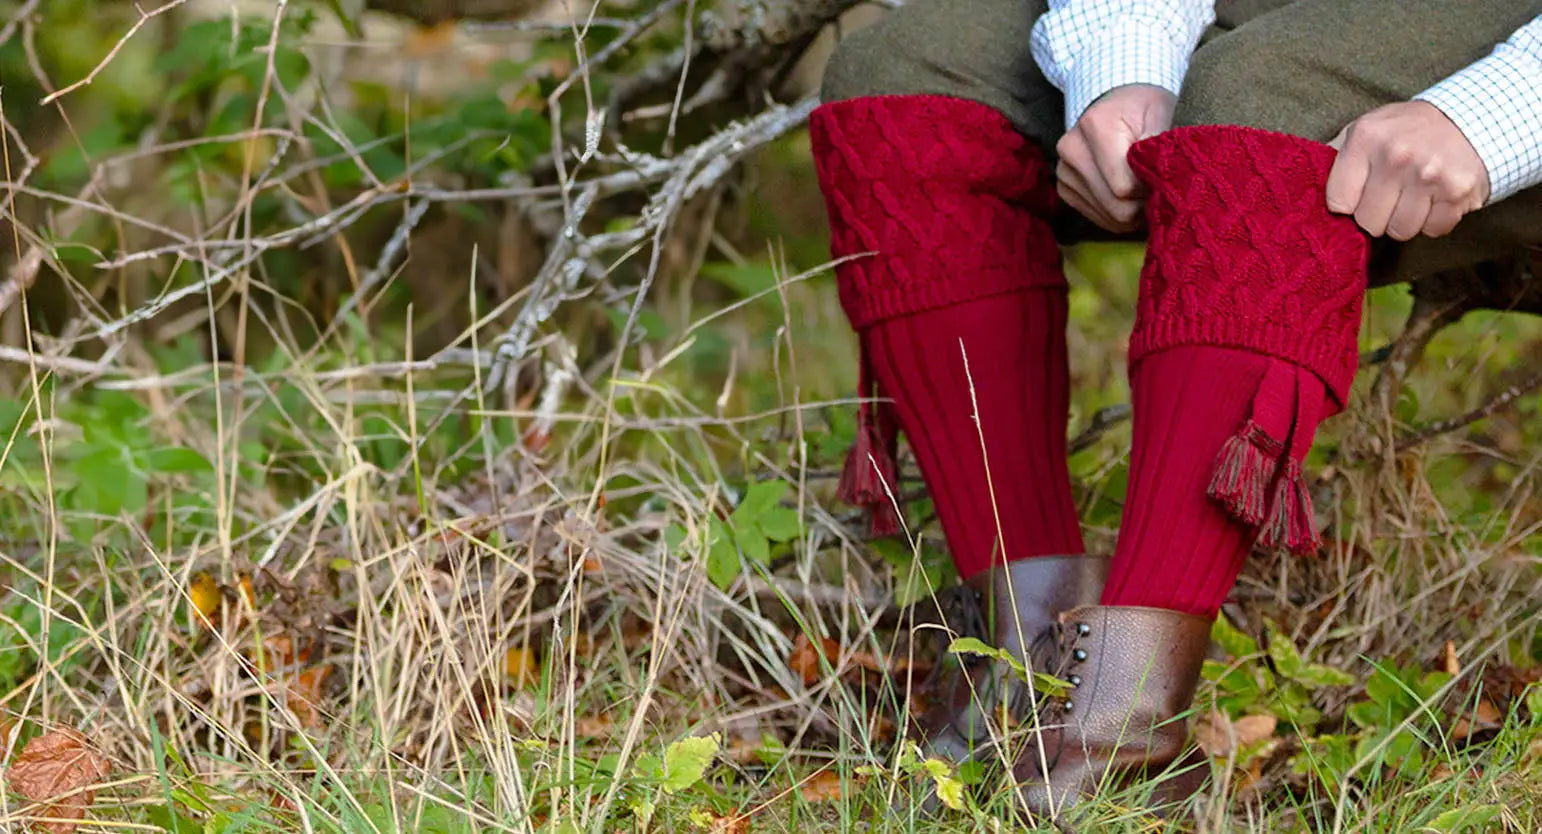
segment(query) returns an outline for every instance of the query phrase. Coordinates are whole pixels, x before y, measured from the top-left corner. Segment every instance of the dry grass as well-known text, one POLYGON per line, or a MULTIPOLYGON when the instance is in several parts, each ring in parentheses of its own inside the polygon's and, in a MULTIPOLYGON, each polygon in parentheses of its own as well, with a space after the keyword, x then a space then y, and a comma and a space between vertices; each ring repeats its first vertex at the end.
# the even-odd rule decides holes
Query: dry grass
MULTIPOLYGON (((43 159, 7 129, 11 270, 0 294, 41 299, 6 312, 0 390, 20 406, 0 422, 0 726, 5 758, 52 725, 79 727, 114 765, 90 812, 98 830, 324 831, 827 830, 915 831, 1006 830, 1007 790, 987 775, 964 811, 922 814, 925 788, 896 741, 935 651, 937 602, 900 609, 894 595, 938 562, 938 533, 918 495, 911 548, 863 542, 851 512, 830 502, 854 376, 849 341, 825 271, 804 272, 816 205, 800 141, 778 141, 808 102, 760 116, 669 157, 623 160, 572 147, 564 186, 504 185, 485 224, 542 246, 544 262, 452 214, 467 183, 432 166, 467 149, 456 143, 414 171, 411 190, 365 179, 342 198, 307 181, 320 162, 275 151, 260 182, 250 153, 199 175, 205 201, 187 211, 143 199, 174 156, 169 140, 96 160, 99 176, 77 197, 26 184, 43 159), (706 577, 713 542, 752 482, 784 481, 801 529, 722 589, 706 577), (655 772, 675 740, 714 734, 722 745, 703 781, 676 787, 655 772), (71 270, 51 241, 70 238, 89 217, 124 223, 98 270, 71 270), (589 191, 633 208, 633 225, 577 224, 589 191), (259 194, 280 201, 278 228, 256 226, 249 216, 259 194), (753 163, 748 179, 713 161, 727 147, 753 163), (180 300, 160 293, 174 262, 196 267, 174 279, 180 300)), ((1471 428, 1397 456, 1386 450, 1411 425, 1473 407, 1542 349, 1542 327, 1515 318, 1473 317, 1439 339, 1394 414, 1362 405, 1332 423, 1312 462, 1336 537, 1320 559, 1254 559, 1228 613, 1242 633, 1274 640, 1224 659, 1251 680, 1283 681, 1284 646, 1352 677, 1289 702, 1285 685, 1244 704, 1231 677, 1204 690, 1198 707, 1280 717, 1269 748, 1226 755, 1188 817, 1200 831, 1537 830, 1542 824, 1542 696, 1537 689, 1541 430, 1534 396, 1471 428), (1434 669, 1455 671, 1371 732, 1349 719, 1379 667, 1403 685, 1434 669), (1348 761, 1322 761, 1339 738, 1348 761)), ((1074 431, 1126 396, 1121 369, 1139 251, 1088 246, 1073 253, 1074 431)), ((1115 426, 1072 459, 1091 544, 1110 547, 1122 495, 1129 432, 1115 426)), ((280 142, 305 120, 338 127, 316 88, 271 91, 280 142)), ((1157 830, 1133 791, 1106 796, 1089 809, 1088 830, 1157 830)), ((1366 346, 1389 339, 1406 305, 1394 289, 1374 296, 1366 346)), ((19 827, 41 809, 5 792, 0 831, 19 827)), ((369 150, 346 145, 330 163, 369 150)))

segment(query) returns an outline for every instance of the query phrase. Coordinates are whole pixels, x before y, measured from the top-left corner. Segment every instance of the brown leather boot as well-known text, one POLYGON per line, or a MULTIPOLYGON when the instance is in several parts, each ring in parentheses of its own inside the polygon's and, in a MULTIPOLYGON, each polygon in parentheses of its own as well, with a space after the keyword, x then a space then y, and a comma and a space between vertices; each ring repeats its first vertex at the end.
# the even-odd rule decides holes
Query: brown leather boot
MULTIPOLYGON (((1029 657, 1036 643, 1046 650, 1052 649, 1055 626, 1060 612, 1097 602, 1107 576, 1109 558, 1097 556, 1054 556, 1022 559, 972 577, 967 583, 978 597, 983 624, 956 629, 968 636, 980 636, 1024 661, 1026 666, 1044 671, 1051 652, 1040 658, 1029 657)), ((1005 704, 1023 718, 1026 711, 1026 693, 1009 686, 1004 696, 1002 688, 1013 680, 1000 663, 974 663, 956 670, 944 679, 930 707, 917 718, 917 729, 926 754, 959 763, 983 753, 992 740, 992 722, 987 720, 1005 704)))
MULTIPOLYGON (((1162 774, 1176 764, 1188 741, 1187 723, 1181 716, 1191 705, 1208 645, 1211 625, 1208 619, 1163 609, 1136 607, 1086 606, 1061 613, 1058 628, 1059 676, 1073 687, 1066 697, 1050 699, 1040 717, 1040 730, 1017 756, 1014 771, 1022 801, 1033 814, 1054 819, 1098 789, 1114 789, 1162 774)), ((1153 805, 1163 805, 1185 799, 1198 788, 1207 772, 1200 761, 1180 774, 1167 774, 1160 783, 1153 805)))

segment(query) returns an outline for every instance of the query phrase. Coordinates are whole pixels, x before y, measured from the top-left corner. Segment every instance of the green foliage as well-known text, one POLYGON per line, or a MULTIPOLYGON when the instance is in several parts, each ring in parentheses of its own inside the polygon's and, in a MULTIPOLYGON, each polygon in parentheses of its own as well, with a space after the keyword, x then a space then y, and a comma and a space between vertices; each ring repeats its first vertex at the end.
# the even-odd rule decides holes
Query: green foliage
POLYGON ((1203 666, 1203 677, 1216 684, 1216 707, 1233 719, 1249 714, 1271 714, 1305 734, 1313 732, 1323 715, 1313 703, 1312 693, 1321 688, 1351 685, 1355 680, 1343 671, 1304 660, 1292 641, 1271 622, 1266 625, 1268 652, 1262 651, 1255 639, 1235 629, 1225 617, 1219 617, 1212 628, 1212 639, 1233 659, 1227 662, 1205 660, 1203 666))
MULTIPOLYGON (((763 566, 769 563, 774 548, 794 541, 802 535, 802 523, 797 510, 779 505, 790 487, 785 481, 774 480, 753 483, 749 486, 743 499, 726 520, 710 518, 705 529, 705 547, 700 549, 705 558, 705 567, 709 580, 725 589, 735 581, 746 568, 744 560, 763 566)), ((670 551, 679 553, 687 544, 687 534, 683 526, 673 525, 664 532, 665 547, 670 551)))

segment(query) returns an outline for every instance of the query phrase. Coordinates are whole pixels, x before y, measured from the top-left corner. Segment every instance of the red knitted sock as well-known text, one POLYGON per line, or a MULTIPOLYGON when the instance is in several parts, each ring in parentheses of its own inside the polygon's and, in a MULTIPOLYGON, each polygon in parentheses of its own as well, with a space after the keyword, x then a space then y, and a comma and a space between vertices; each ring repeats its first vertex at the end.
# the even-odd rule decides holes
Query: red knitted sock
POLYGON ((1325 208, 1324 185, 1335 154, 1330 147, 1294 137, 1236 126, 1179 128, 1140 142, 1130 150, 1131 166, 1151 190, 1146 213, 1151 231, 1130 352, 1137 422, 1125 519, 1103 599, 1105 604, 1157 606, 1214 616, 1253 545, 1308 553, 1319 545, 1301 464, 1319 421, 1343 406, 1357 365, 1356 339, 1366 278, 1367 240, 1349 217, 1330 215, 1325 208))
POLYGON ((1132 376, 1134 431, 1128 493, 1121 530, 1101 604, 1165 608, 1203 616, 1214 616, 1233 586, 1259 534, 1257 526, 1237 520, 1224 505, 1207 495, 1221 451, 1250 416, 1254 399, 1271 361, 1269 357, 1248 351, 1202 346, 1182 346, 1147 357, 1132 376))
POLYGON ((1085 552, 1069 481, 1066 432, 1069 396, 1065 293, 1054 290, 1031 290, 987 298, 881 322, 863 334, 877 383, 894 401, 901 428, 917 458, 959 572, 964 578, 1003 561, 1035 556, 1079 554, 1085 552))
POLYGON ((1065 281, 1049 218, 1056 200, 1046 159, 1000 113, 976 102, 936 96, 888 96, 839 101, 819 107, 810 118, 811 143, 829 218, 841 303, 862 341, 863 397, 874 399, 860 409, 858 438, 841 479, 841 498, 872 510, 874 534, 891 534, 899 528, 892 511, 895 433, 903 426, 918 457, 961 575, 973 574, 1002 558, 1083 552, 1066 470, 1065 281), (987 449, 983 456, 959 341, 967 351, 987 449))

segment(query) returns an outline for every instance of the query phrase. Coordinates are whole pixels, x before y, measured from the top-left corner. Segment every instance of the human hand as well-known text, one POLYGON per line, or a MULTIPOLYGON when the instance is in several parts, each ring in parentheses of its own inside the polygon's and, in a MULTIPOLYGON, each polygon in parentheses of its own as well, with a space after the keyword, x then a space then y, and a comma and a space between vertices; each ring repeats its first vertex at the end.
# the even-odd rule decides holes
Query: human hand
POLYGON ((1435 106, 1421 100, 1383 105, 1352 122, 1330 143, 1341 151, 1333 165, 1326 186, 1327 208, 1334 213, 1353 215, 1358 225, 1373 237, 1385 235, 1404 242, 1419 234, 1436 237, 1450 233, 1462 216, 1485 205, 1491 190, 1486 165, 1461 130, 1435 106))
POLYGON ((1138 228, 1146 192, 1126 161, 1126 153, 1135 142, 1166 130, 1171 126, 1177 99, 1170 91, 1152 85, 1127 85, 1110 90, 1087 108, 1070 131, 1055 146, 1060 159, 1056 173, 1059 195, 1070 205, 1102 228, 1115 233, 1131 232, 1138 228))

